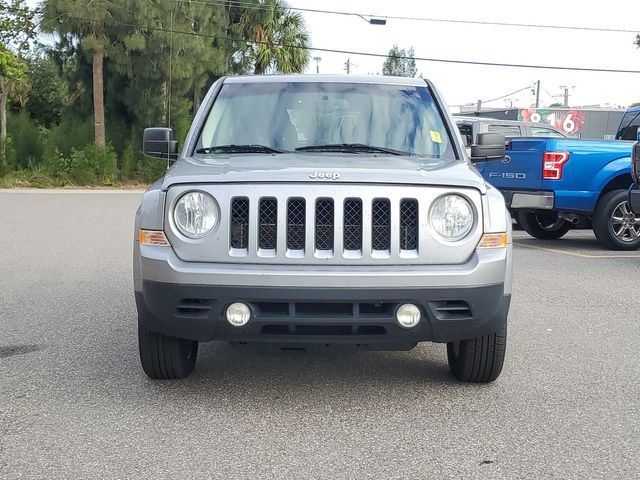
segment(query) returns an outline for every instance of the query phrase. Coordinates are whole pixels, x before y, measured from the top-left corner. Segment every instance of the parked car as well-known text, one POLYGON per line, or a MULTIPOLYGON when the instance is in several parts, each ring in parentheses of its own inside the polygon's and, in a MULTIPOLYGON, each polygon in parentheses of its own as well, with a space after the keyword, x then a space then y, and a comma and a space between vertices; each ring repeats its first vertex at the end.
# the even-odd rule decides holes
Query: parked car
MULTIPOLYGON (((295 76, 224 77, 213 85, 193 121, 181 154, 169 128, 150 128, 144 134, 144 153, 152 157, 178 159, 167 173, 146 191, 136 215, 133 274, 138 317, 140 357, 143 369, 150 378, 165 379, 187 377, 194 368, 199 342, 218 340, 237 344, 268 343, 292 347, 344 345, 365 349, 410 349, 423 340, 446 343, 450 369, 458 380, 474 382, 492 382, 501 372, 505 355, 507 319, 512 287, 511 225, 502 195, 481 177, 468 159, 454 123, 433 83, 403 77, 295 76)), ((505 158, 504 135, 488 133, 479 135, 472 151, 476 161, 505 158)))
POLYGON ((454 116, 455 121, 461 134, 463 139, 468 147, 474 144, 478 134, 483 133, 502 133, 508 142, 511 138, 530 137, 568 138, 562 131, 561 131, 552 126, 546 124, 518 121, 502 120, 480 117, 468 117, 454 116))
POLYGON ((509 143, 506 159, 480 164, 478 169, 486 179, 503 192, 508 207, 518 218, 523 229, 532 236, 543 239, 556 239, 565 235, 574 224, 583 223, 591 225, 598 240, 608 248, 622 250, 633 250, 640 247, 640 217, 631 213, 627 193, 633 181, 629 172, 632 143, 628 142, 549 138, 513 138, 509 143))

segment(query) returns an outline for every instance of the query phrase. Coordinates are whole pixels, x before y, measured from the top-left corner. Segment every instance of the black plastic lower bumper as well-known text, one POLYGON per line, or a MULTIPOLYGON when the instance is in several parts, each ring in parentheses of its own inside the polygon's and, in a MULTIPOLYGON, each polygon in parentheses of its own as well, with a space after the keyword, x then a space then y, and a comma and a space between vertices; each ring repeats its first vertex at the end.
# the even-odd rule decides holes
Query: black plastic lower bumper
POLYGON ((165 335, 201 341, 221 340, 236 342, 266 342, 290 345, 309 344, 353 344, 373 348, 385 349, 392 345, 394 349, 409 348, 422 341, 448 342, 481 336, 505 327, 511 296, 503 294, 503 284, 471 288, 387 289, 360 288, 331 289, 193 285, 172 284, 143 281, 143 291, 136 293, 139 321, 148 329, 165 335), (422 321, 412 329, 400 328, 395 319, 396 308, 403 303, 414 303, 422 310, 422 321), (243 302, 251 306, 252 318, 248 324, 240 328, 230 325, 225 318, 225 309, 233 302, 243 302))

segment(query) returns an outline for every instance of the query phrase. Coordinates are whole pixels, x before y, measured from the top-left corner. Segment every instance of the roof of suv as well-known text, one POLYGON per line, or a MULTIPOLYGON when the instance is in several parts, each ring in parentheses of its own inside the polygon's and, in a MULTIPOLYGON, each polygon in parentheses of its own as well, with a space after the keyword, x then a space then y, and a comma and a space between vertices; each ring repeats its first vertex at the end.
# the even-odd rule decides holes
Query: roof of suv
POLYGON ((416 78, 373 75, 360 76, 356 75, 348 75, 344 74, 340 75, 310 74, 293 74, 291 75, 258 75, 232 76, 225 78, 224 83, 259 83, 282 82, 294 82, 298 83, 309 82, 329 82, 352 83, 386 84, 397 85, 424 86, 428 83, 424 79, 416 78))

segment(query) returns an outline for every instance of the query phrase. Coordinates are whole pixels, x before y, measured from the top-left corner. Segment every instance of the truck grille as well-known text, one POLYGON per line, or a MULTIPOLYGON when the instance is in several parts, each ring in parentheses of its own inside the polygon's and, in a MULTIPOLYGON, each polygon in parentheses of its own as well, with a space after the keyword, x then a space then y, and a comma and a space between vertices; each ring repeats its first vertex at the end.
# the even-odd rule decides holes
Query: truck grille
POLYGON ((374 199, 372 207, 372 250, 385 251, 390 249, 391 215, 390 202, 386 199, 374 199))

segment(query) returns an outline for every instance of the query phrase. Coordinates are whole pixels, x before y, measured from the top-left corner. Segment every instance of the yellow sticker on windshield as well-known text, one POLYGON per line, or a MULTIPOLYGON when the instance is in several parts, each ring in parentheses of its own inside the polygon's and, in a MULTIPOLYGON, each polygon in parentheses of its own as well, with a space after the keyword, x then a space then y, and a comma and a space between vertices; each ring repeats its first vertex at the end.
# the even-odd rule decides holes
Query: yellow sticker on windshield
POLYGON ((442 143, 442 140, 440 132, 436 131, 430 130, 430 133, 432 142, 437 143, 442 143))

